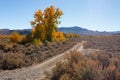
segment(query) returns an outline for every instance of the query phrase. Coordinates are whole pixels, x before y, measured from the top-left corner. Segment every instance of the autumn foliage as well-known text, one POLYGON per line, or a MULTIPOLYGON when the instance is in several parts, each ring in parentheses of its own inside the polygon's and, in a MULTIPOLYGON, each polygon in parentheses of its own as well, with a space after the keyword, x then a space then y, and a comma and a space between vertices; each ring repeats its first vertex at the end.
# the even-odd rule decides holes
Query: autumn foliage
POLYGON ((69 39, 72 38, 81 38, 83 37, 79 34, 69 33, 65 33, 65 38, 69 39))
POLYGON ((10 37, 7 35, 1 35, 0 33, 0 39, 8 39, 10 37))
POLYGON ((64 52, 72 47, 74 47, 72 46, 78 42, 75 42, 75 40, 68 40, 61 42, 52 42, 54 43, 48 42, 42 43, 42 46, 39 41, 40 40, 34 39, 33 43, 34 43, 33 45, 32 43, 28 43, 20 45, 22 44, 18 43, 20 44, 16 43, 9 43, 11 44, 0 42, 0 71, 4 69, 5 70, 10 69, 14 69, 24 67, 31 66, 33 64, 37 64, 42 62, 48 59, 60 54, 64 52), (34 45, 34 44, 38 44, 40 45, 34 45))
POLYGON ((31 24, 33 27, 32 31, 32 35, 34 38, 38 38, 38 39, 43 42, 47 40, 48 41, 57 41, 55 40, 60 41, 64 41, 65 40, 64 36, 61 32, 57 32, 57 25, 61 22, 58 20, 62 15, 63 14, 62 11, 58 8, 53 7, 55 6, 51 6, 47 8, 43 11, 41 10, 36 11, 34 15, 34 19, 35 18, 32 22, 31 20, 31 24), (58 35, 60 37, 58 39, 58 37, 58 35), (57 40, 59 39, 60 39, 61 40, 57 40), (59 35, 60 34, 60 36, 59 35))
POLYGON ((24 37, 24 36, 21 35, 16 32, 13 33, 13 34, 9 36, 10 41, 14 43, 18 43, 22 41, 24 37))
MULTIPOLYGON (((56 40, 56 42, 60 41, 64 41, 66 40, 64 34, 62 32, 58 32, 57 29, 58 24, 60 24, 59 18, 63 15, 63 12, 58 8, 53 7, 55 6, 51 6, 47 8, 44 11, 40 10, 36 11, 34 15, 34 19, 35 20, 31 21, 32 28, 31 33, 28 34, 23 36, 23 35, 18 34, 20 33, 15 32, 8 36, 8 41, 12 42, 13 43, 23 43, 21 44, 30 43, 28 42, 39 45, 40 44, 44 43, 46 41, 55 42, 56 40)), ((1 35, 0 34, 0 38, 7 38, 5 37, 1 35)))
POLYGON ((53 35, 53 40, 56 41, 65 41, 67 39, 63 36, 65 35, 61 32, 54 32, 53 35))

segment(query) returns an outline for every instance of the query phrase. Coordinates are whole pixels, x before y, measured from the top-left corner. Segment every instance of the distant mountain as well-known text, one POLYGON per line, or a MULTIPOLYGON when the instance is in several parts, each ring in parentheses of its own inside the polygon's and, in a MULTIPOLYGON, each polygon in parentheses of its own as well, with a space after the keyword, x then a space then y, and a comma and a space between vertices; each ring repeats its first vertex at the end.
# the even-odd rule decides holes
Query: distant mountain
POLYGON ((13 33, 14 32, 16 32, 20 34, 25 35, 29 33, 31 33, 31 29, 27 29, 19 30, 14 30, 4 29, 0 29, 0 34, 5 35, 9 35, 13 33))
POLYGON ((94 31, 86 29, 76 26, 72 27, 63 27, 59 28, 59 31, 66 33, 72 33, 84 35, 112 35, 118 33, 120 33, 120 32, 105 32, 107 31, 102 32, 98 31, 94 31))
POLYGON ((116 33, 112 35, 120 35, 120 31, 116 31, 118 32, 114 32, 116 33))
MULTIPOLYGON (((59 31, 66 33, 72 33, 84 35, 113 35, 120 34, 120 31, 112 32, 104 32, 106 31, 102 32, 98 31, 94 31, 83 28, 76 26, 72 27, 64 27, 58 28, 58 32, 59 31)), ((4 29, 0 29, 0 34, 9 35, 13 33, 14 32, 18 32, 19 34, 23 34, 24 35, 30 33, 31 33, 31 29, 15 30, 4 29)))
POLYGON ((0 34, 9 34, 9 32, 10 34, 9 29, 0 29, 0 34))

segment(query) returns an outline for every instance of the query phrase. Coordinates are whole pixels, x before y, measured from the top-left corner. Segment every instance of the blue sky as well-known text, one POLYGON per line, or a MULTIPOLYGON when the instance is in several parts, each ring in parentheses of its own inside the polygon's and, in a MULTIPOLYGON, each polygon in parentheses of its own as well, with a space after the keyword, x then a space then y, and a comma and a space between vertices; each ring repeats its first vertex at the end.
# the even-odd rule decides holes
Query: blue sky
POLYGON ((33 16, 34 12, 40 9, 44 10, 45 8, 51 6, 49 5, 54 5, 55 7, 60 8, 63 12, 64 14, 61 19, 61 25, 60 23, 59 27, 67 27, 78 26, 92 30, 107 31, 120 31, 120 0, 0 0, 0 29, 4 28, 15 29, 24 29, 31 28, 30 21, 33 20, 33 16))

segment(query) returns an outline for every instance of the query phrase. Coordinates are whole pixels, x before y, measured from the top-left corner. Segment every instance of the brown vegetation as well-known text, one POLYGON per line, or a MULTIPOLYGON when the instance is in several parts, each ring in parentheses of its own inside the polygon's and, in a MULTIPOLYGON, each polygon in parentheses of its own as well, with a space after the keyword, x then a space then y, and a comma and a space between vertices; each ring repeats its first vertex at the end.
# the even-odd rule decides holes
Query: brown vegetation
POLYGON ((18 43, 22 41, 24 37, 24 36, 21 35, 16 32, 13 33, 13 34, 9 36, 10 41, 13 43, 18 43))
POLYGON ((28 43, 23 45, 15 43, 9 44, 9 45, 4 43, 0 43, 0 69, 13 69, 22 67, 27 66, 29 66, 33 64, 39 63, 49 58, 59 54, 62 53, 70 48, 75 44, 78 42, 74 42, 75 40, 70 39, 72 40, 67 40, 63 42, 56 42, 52 43, 50 42, 46 42, 40 45, 33 45, 32 43, 28 43))
POLYGON ((24 64, 24 55, 21 53, 15 54, 11 52, 8 53, 3 55, 3 58, 1 55, 2 60, 1 58, 1 68, 4 69, 13 69, 22 67, 24 64))
POLYGON ((63 61, 56 64, 56 68, 55 66, 50 73, 47 73, 47 75, 45 79, 46 80, 119 80, 120 78, 120 69, 119 71, 120 67, 120 64, 118 63, 120 59, 119 57, 120 55, 118 54, 117 56, 111 57, 108 55, 102 52, 97 52, 92 54, 86 55, 88 56, 84 55, 83 56, 80 52, 72 51, 71 52, 66 55, 68 56, 65 56, 65 59, 63 63, 63 61))
POLYGON ((91 37, 85 37, 80 39, 88 42, 87 43, 86 45, 85 43, 85 48, 99 49, 105 51, 105 53, 107 53, 111 55, 112 56, 114 56, 114 54, 119 54, 120 52, 120 36, 93 36, 91 37))

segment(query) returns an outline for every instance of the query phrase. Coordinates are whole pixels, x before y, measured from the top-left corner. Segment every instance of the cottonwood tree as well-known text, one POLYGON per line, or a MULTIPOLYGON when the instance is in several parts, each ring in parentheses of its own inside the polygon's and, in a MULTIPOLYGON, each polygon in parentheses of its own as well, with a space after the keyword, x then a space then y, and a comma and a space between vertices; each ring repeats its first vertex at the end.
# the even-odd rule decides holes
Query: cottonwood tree
POLYGON ((63 12, 58 8, 53 7, 55 6, 51 6, 47 8, 43 11, 41 10, 36 11, 34 15, 34 19, 35 20, 31 21, 31 24, 34 30, 33 29, 33 34, 34 38, 38 38, 42 41, 48 40, 49 41, 54 41, 54 40, 53 36, 54 38, 54 33, 57 32, 57 28, 58 24, 60 24, 59 18, 63 15, 63 12))

